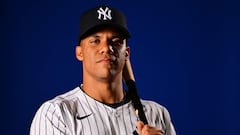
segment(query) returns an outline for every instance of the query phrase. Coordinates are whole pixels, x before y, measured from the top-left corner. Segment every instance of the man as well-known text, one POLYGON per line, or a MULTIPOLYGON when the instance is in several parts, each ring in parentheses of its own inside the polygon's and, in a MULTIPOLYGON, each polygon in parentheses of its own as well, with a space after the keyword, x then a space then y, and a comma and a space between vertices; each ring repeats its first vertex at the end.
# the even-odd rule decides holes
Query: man
POLYGON ((129 135, 133 134, 146 135, 174 135, 176 134, 167 109, 156 103, 151 101, 141 100, 144 107, 144 112, 148 121, 148 124, 139 121, 131 100, 127 92, 123 90, 122 77, 124 65, 129 59, 130 50, 127 45, 127 41, 130 36, 130 34, 127 29, 125 16, 119 11, 111 7, 103 6, 99 6, 83 13, 80 19, 80 29, 79 44, 76 48, 76 58, 82 62, 83 70, 83 83, 78 87, 49 101, 45 102, 38 110, 32 122, 30 133, 32 135, 45 135, 49 134, 60 135, 129 135))

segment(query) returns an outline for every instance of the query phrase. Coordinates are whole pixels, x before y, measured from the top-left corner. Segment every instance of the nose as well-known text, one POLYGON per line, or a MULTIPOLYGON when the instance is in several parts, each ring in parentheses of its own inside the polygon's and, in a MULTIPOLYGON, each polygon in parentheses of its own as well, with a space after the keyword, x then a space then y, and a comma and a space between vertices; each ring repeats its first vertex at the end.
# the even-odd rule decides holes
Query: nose
POLYGON ((104 53, 108 54, 112 54, 114 51, 113 46, 112 48, 112 44, 111 46, 108 42, 103 42, 101 46, 101 51, 99 51, 103 54, 104 53))

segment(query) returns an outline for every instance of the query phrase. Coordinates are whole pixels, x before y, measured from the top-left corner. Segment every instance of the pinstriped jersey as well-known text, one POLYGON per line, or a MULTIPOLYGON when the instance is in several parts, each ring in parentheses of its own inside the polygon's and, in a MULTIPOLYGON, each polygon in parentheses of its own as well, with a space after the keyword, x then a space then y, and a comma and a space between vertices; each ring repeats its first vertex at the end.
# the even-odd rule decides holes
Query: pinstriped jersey
MULTIPOLYGON (((36 113, 33 119, 30 130, 30 135, 130 135, 137 131, 136 126, 137 121, 137 117, 131 101, 128 102, 116 108, 111 107, 92 98, 82 91, 80 87, 78 87, 64 94, 58 96, 53 99, 48 101, 41 105, 41 106, 36 113)), ((155 102, 146 100, 141 100, 149 125, 153 126, 158 127, 164 130, 165 135, 175 135, 176 133, 170 118, 169 113, 166 108, 159 104, 155 102)))

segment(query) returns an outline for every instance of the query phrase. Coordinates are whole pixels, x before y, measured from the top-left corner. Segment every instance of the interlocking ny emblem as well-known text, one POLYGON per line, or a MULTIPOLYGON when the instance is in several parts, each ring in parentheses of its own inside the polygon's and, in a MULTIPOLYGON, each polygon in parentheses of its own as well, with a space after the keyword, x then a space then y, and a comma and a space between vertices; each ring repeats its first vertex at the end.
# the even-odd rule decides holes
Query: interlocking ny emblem
POLYGON ((98 19, 102 19, 105 20, 110 19, 111 21, 112 17, 111 15, 111 11, 107 6, 104 11, 102 8, 103 7, 99 8, 99 10, 97 10, 98 14, 98 19))

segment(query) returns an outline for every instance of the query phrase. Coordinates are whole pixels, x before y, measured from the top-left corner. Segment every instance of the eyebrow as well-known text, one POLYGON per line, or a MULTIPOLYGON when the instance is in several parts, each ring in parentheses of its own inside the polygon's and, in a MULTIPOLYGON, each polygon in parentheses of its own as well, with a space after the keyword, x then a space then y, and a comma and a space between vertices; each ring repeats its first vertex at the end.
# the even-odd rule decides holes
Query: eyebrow
POLYGON ((93 34, 89 36, 92 37, 97 38, 101 37, 101 36, 97 34, 93 34))
POLYGON ((114 35, 113 34, 112 39, 114 38, 118 38, 123 39, 125 38, 120 34, 116 34, 118 35, 114 35))
MULTIPOLYGON (((124 36, 120 34, 116 33, 117 34, 113 34, 113 37, 112 35, 111 39, 116 38, 124 39, 124 36)), ((88 37, 96 38, 100 38, 102 36, 96 33, 91 35, 88 37)))

